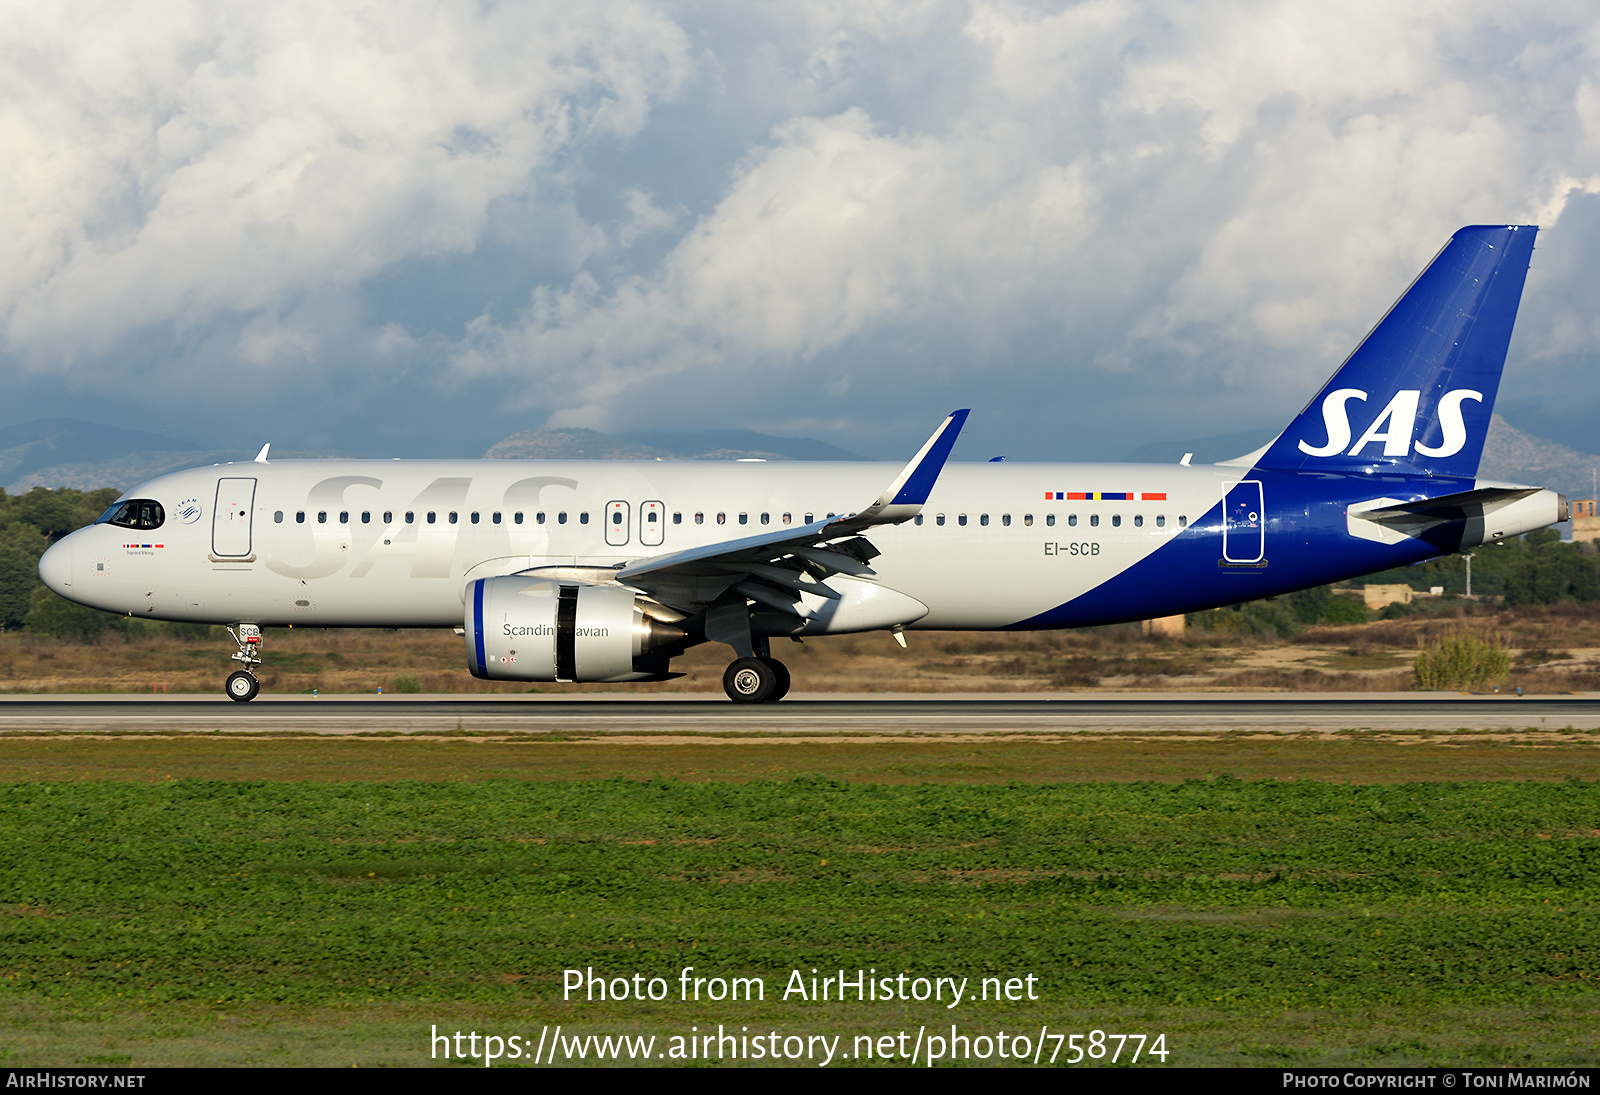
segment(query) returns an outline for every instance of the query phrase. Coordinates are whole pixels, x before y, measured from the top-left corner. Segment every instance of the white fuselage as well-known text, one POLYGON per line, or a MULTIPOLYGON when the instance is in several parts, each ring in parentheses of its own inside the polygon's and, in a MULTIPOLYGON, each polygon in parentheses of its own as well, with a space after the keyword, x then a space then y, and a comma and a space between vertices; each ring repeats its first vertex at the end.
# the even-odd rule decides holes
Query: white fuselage
MULTIPOLYGON (((125 496, 157 500, 166 512, 163 526, 146 532, 100 523, 58 543, 41 567, 48 583, 74 600, 133 616, 174 620, 329 626, 460 626, 467 581, 552 565, 610 566, 859 511, 896 475, 897 465, 858 463, 352 460, 228 464, 174 473, 139 486, 125 496)), ((988 463, 947 465, 916 522, 870 529, 877 582, 927 604, 928 614, 910 626, 927 629, 977 629, 1009 626, 1071 600, 1145 557, 1216 506, 1242 469, 1215 466, 988 463), (1106 501, 1092 496, 1112 491, 1129 497, 1106 501)))

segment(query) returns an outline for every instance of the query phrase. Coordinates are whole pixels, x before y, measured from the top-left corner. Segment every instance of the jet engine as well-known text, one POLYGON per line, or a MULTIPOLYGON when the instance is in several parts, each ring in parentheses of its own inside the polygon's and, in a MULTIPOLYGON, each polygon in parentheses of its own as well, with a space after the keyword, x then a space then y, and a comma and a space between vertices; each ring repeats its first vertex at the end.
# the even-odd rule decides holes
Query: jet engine
POLYGON ((465 634, 470 672, 481 679, 580 682, 611 682, 659 679, 667 674, 669 654, 664 649, 687 638, 683 630, 645 610, 662 611, 624 587, 545 578, 506 576, 475 580, 466 589, 465 634))

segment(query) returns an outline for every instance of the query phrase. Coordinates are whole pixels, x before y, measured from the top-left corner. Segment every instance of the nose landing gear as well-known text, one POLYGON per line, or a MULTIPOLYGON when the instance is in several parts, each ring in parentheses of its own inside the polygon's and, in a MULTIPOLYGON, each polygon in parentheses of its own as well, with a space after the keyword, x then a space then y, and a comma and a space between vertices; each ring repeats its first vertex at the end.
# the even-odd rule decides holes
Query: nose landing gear
POLYGON ((241 668, 230 674, 225 683, 225 695, 237 702, 249 702, 259 693, 260 684, 253 670, 263 663, 259 653, 262 639, 259 625, 241 623, 236 634, 232 628, 227 629, 240 649, 229 657, 241 663, 241 668))

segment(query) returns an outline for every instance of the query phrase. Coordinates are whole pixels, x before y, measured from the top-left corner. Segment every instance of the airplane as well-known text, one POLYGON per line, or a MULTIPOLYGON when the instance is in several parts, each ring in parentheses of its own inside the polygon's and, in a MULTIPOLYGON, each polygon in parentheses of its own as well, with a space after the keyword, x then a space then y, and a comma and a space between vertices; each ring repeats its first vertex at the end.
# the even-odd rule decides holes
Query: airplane
POLYGON ((40 578, 63 598, 133 617, 228 624, 238 665, 224 691, 237 702, 257 696, 265 626, 455 628, 474 677, 507 682, 650 682, 672 678, 671 660, 698 643, 725 643, 734 654, 722 681, 729 698, 742 704, 781 700, 791 676, 772 652, 773 640, 886 629, 904 646, 906 630, 1057 630, 1169 616, 1272 596, 1463 551, 1568 519, 1568 499, 1546 488, 1477 479, 1478 465, 1536 236, 1535 225, 1470 226, 1459 229, 1286 429, 1259 451, 1214 465, 947 463, 968 410, 951 413, 904 468, 872 463, 541 461, 270 460, 267 445, 254 460, 168 474, 131 489, 93 524, 62 539, 40 558, 40 578))

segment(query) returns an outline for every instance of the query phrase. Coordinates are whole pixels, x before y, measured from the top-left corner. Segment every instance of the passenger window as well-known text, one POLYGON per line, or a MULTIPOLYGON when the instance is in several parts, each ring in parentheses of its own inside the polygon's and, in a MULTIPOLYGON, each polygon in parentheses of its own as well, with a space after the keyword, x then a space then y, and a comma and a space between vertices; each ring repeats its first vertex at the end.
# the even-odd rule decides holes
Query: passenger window
POLYGON ((524 517, 522 511, 515 511, 513 515, 513 523, 519 525, 523 523, 524 517))
POLYGON ((792 524, 792 514, 787 512, 782 515, 782 521, 783 525, 787 526, 792 524))
POLYGON ((280 524, 284 521, 284 511, 275 511, 274 518, 274 522, 280 524))
POLYGON ((738 523, 745 526, 748 522, 748 515, 745 511, 738 514, 738 523))
POLYGON ((1033 523, 1033 514, 1025 514, 1023 517, 1023 523, 1024 527, 1032 527, 1033 523))
POLYGON ((1143 515, 1135 515, 1133 519, 1133 523, 1135 527, 1143 527, 1143 515))
POLYGON ((437 519, 437 515, 436 511, 429 511, 426 515, 426 519, 427 523, 432 524, 436 523, 437 519))
POLYGON ((1078 524, 1078 517, 1076 514, 1068 515, 1067 523, 1069 527, 1076 527, 1078 524))
POLYGON ((1054 527, 1056 523, 1056 515, 1052 514, 1046 515, 1045 522, 1047 527, 1054 527))
POLYGON ((535 523, 542 525, 546 523, 546 515, 543 511, 535 513, 535 523))
POLYGON ((760 524, 765 526, 770 524, 770 513, 763 512, 760 516, 760 524))
POLYGON ((716 516, 716 524, 721 525, 726 523, 726 512, 719 512, 716 516))
POLYGON ((502 523, 502 513, 499 511, 493 511, 491 518, 492 523, 497 525, 502 523))
POLYGON ((579 513, 579 523, 586 525, 589 521, 589 515, 587 511, 584 511, 579 513))
POLYGON ((980 526, 987 526, 989 523, 989 514, 981 514, 979 521, 980 526))
POLYGON ((458 511, 449 511, 448 516, 448 523, 453 524, 451 525, 458 523, 458 511))
POLYGON ((1157 515, 1155 521, 1157 528, 1165 527, 1166 519, 1164 515, 1157 515))
POLYGON ((344 524, 349 524, 349 511, 341 511, 339 518, 339 523, 344 524))
POLYGON ((393 523, 393 511, 385 511, 383 515, 383 520, 386 525, 393 523))
POLYGON ((1122 518, 1120 514, 1114 514, 1111 519, 1112 527, 1120 527, 1122 523, 1122 518))
POLYGON ((1187 519, 1186 516, 1180 515, 1178 519, 1179 528, 1186 527, 1187 523, 1187 519))
POLYGON ((327 524, 327 511, 319 511, 317 515, 317 522, 320 524, 327 524))
POLYGON ((704 512, 696 512, 694 515, 694 524, 704 524, 704 512))
POLYGON ((958 514, 957 521, 958 526, 966 526, 967 522, 967 514, 958 514))
POLYGON ((472 524, 476 524, 480 523, 480 514, 476 511, 470 512, 470 521, 472 524))
POLYGON ((936 526, 943 526, 946 521, 946 516, 941 513, 936 515, 935 522, 936 526))
POLYGON ((415 511, 407 511, 405 515, 405 524, 415 524, 415 511))
POLYGON ((557 523, 563 525, 567 522, 567 513, 561 510, 557 515, 557 523))
POLYGON ((1099 526, 1099 515, 1090 515, 1089 522, 1090 526, 1095 527, 1099 526))
POLYGON ((673 523, 676 525, 682 525, 682 512, 674 512, 673 517, 673 523))
POLYGON ((361 522, 364 524, 371 524, 371 511, 362 511, 361 522))
POLYGON ((1004 514, 1001 519, 1001 523, 1003 527, 1009 527, 1011 524, 1011 516, 1008 514, 1004 514))
POLYGON ((648 512, 646 519, 647 523, 653 526, 657 522, 658 514, 653 510, 648 512))
POLYGON ((804 515, 804 523, 809 525, 814 521, 813 514, 808 513, 804 515))
POLYGON ((306 515, 305 511, 298 511, 296 515, 296 522, 300 524, 304 524, 306 520, 306 515))
POLYGON ((923 515, 919 513, 914 518, 914 524, 917 526, 921 526, 924 522, 923 515))
POLYGON ((622 513, 619 511, 613 511, 612 516, 612 524, 619 526, 622 522, 622 513))

